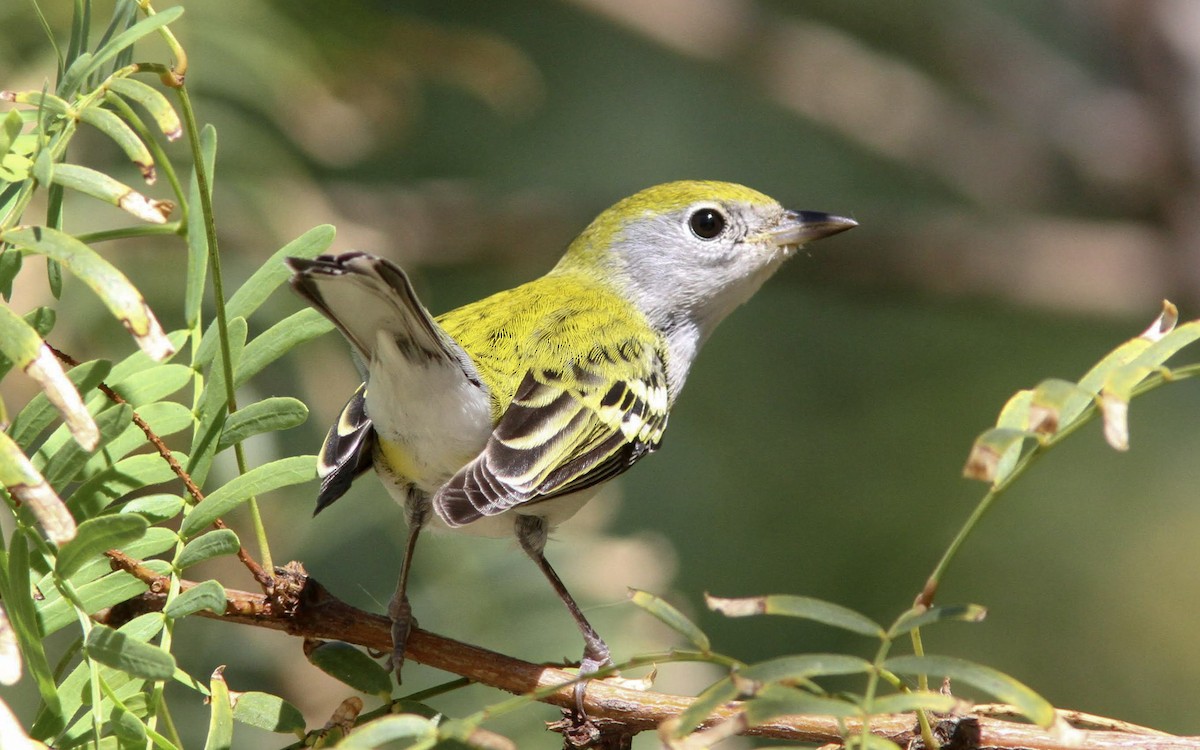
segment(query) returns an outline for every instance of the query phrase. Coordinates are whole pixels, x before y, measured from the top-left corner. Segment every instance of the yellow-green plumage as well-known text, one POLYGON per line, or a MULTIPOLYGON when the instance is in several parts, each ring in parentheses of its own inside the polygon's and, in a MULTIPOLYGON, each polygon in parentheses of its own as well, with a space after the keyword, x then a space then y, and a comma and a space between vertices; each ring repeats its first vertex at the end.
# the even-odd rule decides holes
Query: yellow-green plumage
POLYGON ((638 310, 629 307, 608 285, 567 272, 547 276, 445 313, 436 320, 470 356, 490 394, 493 420, 498 422, 534 361, 539 369, 557 369, 569 374, 572 365, 587 363, 602 377, 611 381, 641 377, 650 369, 650 357, 663 354, 659 335, 638 310))

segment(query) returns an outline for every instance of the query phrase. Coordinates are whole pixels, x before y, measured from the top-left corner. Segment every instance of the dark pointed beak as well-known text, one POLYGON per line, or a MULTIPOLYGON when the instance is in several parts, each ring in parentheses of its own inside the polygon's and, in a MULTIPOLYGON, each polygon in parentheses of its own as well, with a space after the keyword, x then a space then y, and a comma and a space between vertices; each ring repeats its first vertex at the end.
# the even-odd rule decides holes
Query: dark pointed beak
POLYGON ((770 232, 771 239, 780 246, 798 246, 848 230, 859 225, 856 221, 840 216, 814 211, 788 211, 777 229, 770 232))

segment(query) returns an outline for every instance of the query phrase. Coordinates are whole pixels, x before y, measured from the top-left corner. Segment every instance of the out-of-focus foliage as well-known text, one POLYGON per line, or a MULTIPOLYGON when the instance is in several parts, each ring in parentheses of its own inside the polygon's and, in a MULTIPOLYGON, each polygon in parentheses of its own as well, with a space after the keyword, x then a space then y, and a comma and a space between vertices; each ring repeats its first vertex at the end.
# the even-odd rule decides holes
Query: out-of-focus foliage
MULTIPOLYGON (((905 607, 979 493, 958 475, 969 445, 1013 391, 1051 376, 1074 380, 1170 296, 1188 313, 1198 309, 1199 9, 1189 0, 938 0, 932 3, 588 0, 356 3, 214 1, 190 4, 180 34, 194 61, 188 79, 198 109, 222 133, 215 202, 227 274, 240 281, 285 241, 322 222, 338 226, 337 250, 360 248, 392 257, 415 274, 425 302, 437 312, 541 273, 589 218, 613 200, 666 178, 696 177, 740 180, 802 207, 851 214, 863 225, 833 249, 797 259, 716 334, 673 416, 667 444, 551 543, 548 554, 585 604, 617 603, 628 584, 697 602, 703 589, 731 596, 779 590, 839 601, 880 619, 905 607)), ((937 651, 965 654, 1015 675, 1058 704, 1194 734, 1200 655, 1194 636, 1196 480, 1195 394, 1185 387, 1153 395, 1134 414, 1134 449, 1115 458, 1095 432, 1066 445, 990 515, 943 584, 942 598, 984 602, 992 614, 980 627, 935 632, 937 651)), ((414 607, 423 626, 536 660, 577 652, 573 630, 520 554, 503 544, 446 538, 423 545, 414 570, 414 607)), ((276 541, 277 558, 303 558, 318 578, 366 606, 383 609, 398 561, 401 516, 369 477, 317 522, 307 520, 311 497, 295 495, 262 510, 296 535, 276 541)), ((288 393, 303 397, 319 418, 292 438, 312 451, 357 379, 342 344, 328 336, 244 387, 242 402, 288 393)), ((0 89, 39 91, 54 64, 29 4, 0 4, 0 89)), ((838 635, 774 622, 729 623, 708 613, 695 615, 720 650, 758 660, 802 640, 806 650, 849 650, 838 635)), ((111 246, 168 331, 183 326, 162 245, 145 238, 111 246)), ((84 358, 98 357, 112 321, 76 294, 54 329, 55 344, 84 358)), ((275 639, 250 634, 244 668, 254 677, 327 686, 275 639)), ((622 607, 588 612, 620 655, 669 638, 622 607)), ((227 635, 215 624, 184 622, 201 648, 179 657, 193 674, 211 673, 227 635)), ((117 148, 82 132, 93 166, 132 182, 139 176, 117 148)), ((81 200, 68 213, 82 224, 111 222, 117 209, 81 200)), ((49 299, 39 282, 14 289, 13 309, 23 314, 49 299)), ((272 297, 252 322, 264 326, 299 307, 272 297)), ((70 5, 43 8, 59 39, 65 38, 70 5)), ((4 381, 6 402, 24 403, 30 391, 4 381)), ((441 679, 413 669, 412 685, 441 679)), ((329 702, 316 688, 309 711, 329 702)))

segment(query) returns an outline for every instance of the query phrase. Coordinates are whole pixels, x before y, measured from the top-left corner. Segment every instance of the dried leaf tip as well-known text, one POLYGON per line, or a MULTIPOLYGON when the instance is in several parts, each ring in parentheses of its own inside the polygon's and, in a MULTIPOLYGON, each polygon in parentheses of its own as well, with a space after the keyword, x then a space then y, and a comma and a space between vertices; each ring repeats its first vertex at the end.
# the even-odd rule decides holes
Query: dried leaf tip
POLYGON ((1178 322, 1179 316, 1177 307, 1165 298, 1162 302, 1162 311, 1152 324, 1141 334, 1140 338, 1153 342, 1157 341, 1174 329, 1178 322))

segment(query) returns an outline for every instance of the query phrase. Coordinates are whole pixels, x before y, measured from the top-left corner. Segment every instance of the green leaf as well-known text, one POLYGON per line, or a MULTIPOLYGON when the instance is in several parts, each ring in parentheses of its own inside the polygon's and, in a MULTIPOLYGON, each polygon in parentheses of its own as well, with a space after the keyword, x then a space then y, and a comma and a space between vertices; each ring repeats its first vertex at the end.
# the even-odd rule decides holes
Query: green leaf
POLYGON ((175 671, 175 660, 171 654, 158 648, 131 638, 125 634, 103 625, 95 625, 89 634, 84 648, 91 659, 134 676, 154 680, 169 680, 175 671))
POLYGON ((930 655, 910 656, 893 657, 885 661, 884 668, 897 674, 941 676, 966 683, 993 696, 1002 702, 1011 704, 1037 725, 1047 729, 1055 720, 1054 707, 1038 694, 1019 681, 995 669, 955 657, 930 655))
POLYGON ((105 63, 136 42, 158 29, 178 19, 183 13, 182 6, 174 6, 162 10, 139 21, 123 32, 113 37, 92 55, 85 53, 80 55, 64 75, 59 87, 60 94, 74 94, 78 86, 105 63))
MULTIPOLYGON (((10 300, 12 296, 12 283, 21 270, 23 263, 23 257, 19 252, 0 252, 0 295, 6 300, 10 300)), ((0 165, 0 180, 4 179, 3 175, 4 171, 0 165)))
POLYGON ((943 713, 950 713, 957 708, 959 701, 952 696, 930 691, 910 691, 876 698, 869 707, 870 713, 878 715, 907 713, 922 710, 943 713))
MULTIPOLYGON (((122 550, 132 558, 143 559, 160 554, 179 543, 178 537, 173 529, 162 527, 150 527, 140 539, 123 546, 122 550)), ((78 588, 112 572, 111 564, 107 557, 99 556, 86 563, 70 576, 71 583, 78 588)), ((61 595, 54 586, 53 573, 49 573, 38 582, 47 603, 61 595)))
POLYGON ((859 657, 841 654, 823 653, 813 653, 782 656, 754 664, 739 670, 739 677, 761 683, 787 682, 803 682, 815 677, 866 673, 872 669, 871 663, 859 657))
POLYGON ((210 705, 211 709, 209 727, 204 750, 229 750, 232 746, 233 722, 233 710, 227 685, 223 677, 223 667, 219 667, 212 675, 210 682, 210 705))
POLYGON ((437 722, 415 714, 395 714, 377 718, 354 729, 336 746, 341 750, 372 750, 383 747, 392 747, 389 743, 400 740, 421 740, 420 744, 406 744, 405 747, 431 747, 437 742, 438 732, 437 722))
POLYGON ((1024 431, 1029 428, 1029 408, 1032 401, 1033 391, 1029 389, 1022 389, 1009 398, 1002 408, 996 423, 996 427, 1005 428, 1012 428, 1024 431))
POLYGON ((731 679, 727 677, 718 681, 701 692, 687 709, 680 714, 674 728, 673 737, 681 738, 691 733, 698 727, 719 707, 739 697, 739 689, 731 679))
MULTIPOLYGON (((149 445, 148 438, 140 426, 131 422, 121 433, 106 444, 103 450, 91 456, 82 471, 81 477, 90 477, 107 470, 110 466, 134 451, 149 445)), ((155 402, 139 408, 137 414, 151 429, 154 434, 160 438, 164 438, 190 428, 194 422, 191 410, 179 403, 171 402, 155 402)))
MULTIPOLYGON (((139 595, 147 590, 147 585, 123 570, 107 575, 77 588, 77 593, 84 606, 85 613, 93 614, 101 609, 115 605, 139 595)), ((54 597, 46 591, 46 601, 39 603, 38 614, 42 636, 48 636, 67 626, 79 621, 71 604, 60 597, 54 597)), ((161 561, 146 561, 144 565, 152 570, 169 566, 161 561)))
POLYGON ((138 169, 146 181, 151 184, 155 181, 154 161, 146 145, 128 124, 113 112, 98 105, 93 105, 78 111, 80 120, 98 129, 115 142, 138 169))
MULTIPOLYGON (((33 330, 40 339, 44 339, 53 327, 56 321, 56 314, 53 308, 45 307, 37 307, 20 317, 19 320, 33 330)), ((6 375, 13 366, 14 362, 0 351, 0 377, 6 375)), ((0 253, 0 261, 9 258, 21 258, 21 253, 13 251, 0 253)), ((0 279, 0 284, 4 283, 0 279)))
POLYGON ((981 622, 987 614, 986 608, 980 605, 968 604, 966 605, 955 605, 937 606, 922 610, 911 609, 902 615, 888 631, 888 638, 892 639, 918 628, 938 622, 951 620, 969 622, 981 622))
POLYGON ((24 123, 19 111, 15 110, 10 110, 0 125, 0 156, 9 153, 23 129, 24 123))
POLYGON ((684 637, 702 652, 709 652, 711 645, 707 635, 685 615, 664 600, 648 592, 632 588, 629 589, 631 601, 636 605, 684 637))
POLYGON ((730 617, 738 617, 767 614, 807 619, 870 637, 883 637, 885 631, 882 626, 858 612, 834 603, 809 597, 786 595, 772 595, 742 598, 723 598, 706 595, 706 601, 709 608, 730 617))
POLYGON ((856 750, 905 750, 896 743, 884 737, 873 733, 869 733, 864 737, 860 735, 856 736, 852 736, 849 745, 856 750), (859 740, 863 740, 860 747, 859 740))
MULTIPOLYGON (((143 454, 124 458, 105 470, 87 479, 71 496, 68 503, 76 518, 89 518, 97 515, 112 503, 125 497, 138 489, 170 481, 175 478, 174 472, 165 460, 157 454, 143 454)), ((174 457, 181 465, 187 462, 187 456, 173 452, 174 457)))
POLYGON ((229 529, 218 529, 201 535, 186 544, 175 563, 177 569, 182 571, 194 565, 217 556, 236 554, 240 548, 240 542, 235 532, 229 529))
MULTIPOLYGON (((194 172, 189 183, 188 204, 191 208, 187 215, 187 273, 184 298, 184 312, 187 328, 197 328, 204 296, 209 260, 209 251, 197 177, 194 172)), ((203 126, 200 136, 201 161, 204 166, 204 173, 208 176, 210 189, 215 168, 215 157, 217 146, 217 133, 212 124, 203 126)), ((199 366, 205 363, 195 361, 199 366)))
POLYGON ((984 432, 976 438, 963 470, 964 477, 994 484, 1002 482, 1010 475, 1022 453, 1026 440, 1035 439, 1036 435, 1028 430, 1008 427, 994 427, 984 432))
POLYGON ((1042 381, 1034 388, 1029 402, 1029 428, 1038 434, 1051 435, 1072 424, 1094 403, 1092 394, 1079 387, 1078 384, 1065 380, 1053 378, 1042 381))
POLYGON ((160 325, 140 294, 127 277, 85 244, 64 232, 46 227, 19 227, 0 233, 1 240, 44 255, 60 263, 91 288, 123 326, 132 334, 140 348, 154 359, 165 360, 174 352, 160 325))
POLYGON ((35 683, 44 705, 45 723, 56 732, 66 725, 67 716, 63 714, 61 702, 44 648, 43 634, 39 631, 30 578, 31 566, 26 538, 23 533, 17 532, 12 535, 8 555, 8 578, 5 585, 0 588, 0 592, 23 657, 23 661, 28 673, 35 683))
MULTIPOLYGON (((205 385, 201 401, 203 410, 211 413, 220 412, 228 407, 228 390, 226 386, 225 369, 219 360, 213 362, 208 372, 209 380, 205 385)), ((233 318, 229 323, 227 330, 229 343, 230 371, 236 373, 245 345, 247 330, 247 324, 244 318, 233 318)), ((219 336, 202 340, 197 355, 198 359, 207 346, 213 347, 213 351, 220 351, 220 340, 219 336)))
POLYGON ((13 441, 4 433, 0 431, 0 485, 10 489, 20 486, 32 486, 45 485, 44 479, 27 457, 13 441))
POLYGON ((138 104, 149 113, 164 136, 171 141, 178 139, 182 133, 182 125, 179 117, 167 98, 158 90, 139 80, 132 78, 115 78, 108 82, 110 91, 138 104))
POLYGON ((149 198, 128 185, 117 180, 103 172, 74 164, 59 163, 55 167, 52 178, 53 183, 82 193, 115 206, 137 218, 150 223, 165 224, 175 205, 169 201, 161 201, 149 198))
POLYGON ((76 572, 86 563, 100 556, 108 549, 119 549, 141 538, 146 532, 149 523, 141 516, 120 514, 89 519, 79 525, 76 538, 60 551, 55 564, 55 571, 61 578, 68 578, 76 572))
POLYGON ((235 385, 241 387, 252 377, 296 346, 333 330, 333 325, 322 315, 314 309, 307 308, 292 315, 268 329, 247 344, 235 373, 235 385))
POLYGON ((177 495, 163 493, 144 496, 132 500, 122 505, 119 512, 124 513, 135 513, 144 517, 152 523, 162 522, 176 516, 182 511, 184 504, 183 498, 177 495))
POLYGON ((181 390, 191 382, 194 372, 191 368, 185 365, 173 364, 160 364, 145 370, 131 374, 122 380, 110 383, 110 387, 135 408, 161 400, 181 390))
POLYGON ((234 719, 248 725, 271 732, 282 733, 292 733, 302 736, 306 728, 305 720, 301 712, 293 705, 277 696, 261 692, 250 691, 243 693, 239 696, 233 712, 234 719))
POLYGON ((204 610, 219 614, 224 614, 226 606, 226 596, 225 589, 216 580, 206 580, 182 592, 165 607, 164 613, 168 618, 179 619, 199 611, 204 610))
MULTIPOLYGON (((115 383, 123 382, 135 374, 158 366, 163 363, 147 356, 144 352, 138 350, 132 352, 119 362, 112 365, 111 371, 108 376, 108 381, 115 383)), ((173 349, 178 352, 189 339, 189 332, 184 330, 177 330, 169 333, 167 337, 173 349)))
MULTIPOLYGON (((90 459, 90 452, 72 440, 61 446, 49 459, 45 459, 41 470, 49 484, 59 491, 77 477, 90 459)), ((130 423, 133 409, 123 404, 104 410, 96 419, 96 424, 99 430, 98 446, 102 448, 122 433, 130 423)), ((39 459, 44 459, 44 455, 40 449, 34 457, 35 466, 39 459)), ((48 440, 43 449, 54 441, 48 440)))
POLYGON ((249 318, 274 291, 290 277, 291 273, 284 264, 284 259, 288 257, 313 258, 329 249, 334 239, 336 229, 331 225, 325 224, 314 227, 285 245, 277 251, 253 273, 229 299, 226 306, 228 316, 249 318))
POLYGON ((217 451, 221 451, 252 436, 268 432, 289 429, 303 424, 308 417, 308 410, 304 403, 291 397, 270 397, 243 407, 228 417, 218 444, 217 451))
POLYGON ((389 673, 363 652, 349 644, 337 641, 329 641, 319 645, 307 655, 312 664, 341 682, 361 692, 385 698, 389 696, 391 691, 391 681, 389 673))
POLYGON ((182 524, 180 532, 184 538, 191 538, 251 497, 282 487, 310 481, 316 477, 316 456, 304 455, 282 459, 257 467, 238 477, 211 493, 201 502, 196 505, 182 524))
POLYGON ((35 360, 42 351, 42 338, 38 333, 22 316, 18 315, 7 306, 0 306, 0 353, 23 369, 35 360))
POLYGON ((48 399, 61 414, 75 439, 86 449, 95 448, 97 437, 97 428, 91 416, 84 407, 80 395, 36 330, 23 318, 4 305, 0 305, 0 351, 6 360, 13 363, 38 383, 48 399))
POLYGON ((743 711, 750 724, 754 726, 762 724, 783 715, 824 715, 839 718, 853 718, 861 715, 861 710, 856 704, 840 699, 820 696, 795 688, 778 684, 766 686, 743 704, 743 711))
POLYGON ((412 739, 433 742, 437 739, 437 722, 415 714, 396 714, 381 717, 368 722, 354 729, 336 746, 341 750, 373 750, 394 741, 412 739))

